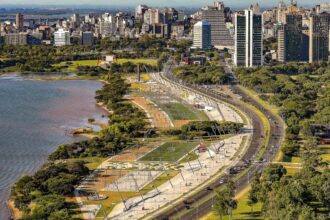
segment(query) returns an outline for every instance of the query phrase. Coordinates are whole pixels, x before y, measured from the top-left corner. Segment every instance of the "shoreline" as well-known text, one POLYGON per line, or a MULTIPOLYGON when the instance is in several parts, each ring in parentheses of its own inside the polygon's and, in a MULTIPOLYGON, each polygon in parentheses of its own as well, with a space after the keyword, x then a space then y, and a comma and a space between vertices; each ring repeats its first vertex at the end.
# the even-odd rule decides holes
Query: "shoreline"
MULTIPOLYGON (((99 79, 75 76, 68 76, 68 74, 63 74, 63 77, 52 76, 45 78, 38 78, 28 77, 19 72, 4 73, 4 74, 0 72, 0 80, 2 76, 3 77, 19 77, 25 80, 38 81, 68 81, 72 80, 95 81, 101 82, 99 83, 104 84, 104 81, 99 79)), ((10 198, 4 202, 4 203, 9 215, 9 219, 20 219, 22 216, 22 211, 18 209, 15 205, 13 200, 10 198)), ((95 134, 92 128, 92 132, 82 132, 78 134, 70 133, 77 130, 86 128, 75 128, 66 133, 65 136, 80 137, 88 139, 93 139, 99 135, 95 134)), ((98 103, 94 97, 95 106, 101 110, 102 110, 102 118, 108 114, 111 114, 111 111, 102 103, 98 103)), ((88 122, 89 118, 85 118, 86 120, 86 125, 88 124, 99 127, 100 130, 107 127, 107 123, 99 121, 92 122, 88 122)), ((17 181, 16 179, 10 187, 10 191, 13 186, 17 181)), ((47 157, 41 166, 45 164, 48 160, 48 155, 47 157)), ((35 169, 37 172, 40 168, 40 167, 35 169)), ((55 146, 55 150, 59 147, 55 146)), ((95 116, 97 115, 93 115, 93 117, 95 116)), ((57 74, 59 73, 54 73, 57 74)), ((94 93, 95 94, 96 90, 94 93)))

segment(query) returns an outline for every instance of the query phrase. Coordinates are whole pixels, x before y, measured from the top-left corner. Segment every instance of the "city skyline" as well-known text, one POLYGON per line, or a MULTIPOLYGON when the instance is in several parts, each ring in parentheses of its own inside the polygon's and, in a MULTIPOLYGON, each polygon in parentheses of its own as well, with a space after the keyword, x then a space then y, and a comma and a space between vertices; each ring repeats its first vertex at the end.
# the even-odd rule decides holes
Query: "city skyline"
MULTIPOLYGON (((34 0, 30 1, 26 0, 5 0, 2 2, 2 6, 11 6, 15 7, 30 6, 64 6, 77 7, 78 5, 83 6, 103 6, 130 7, 134 7, 139 4, 145 4, 154 7, 162 7, 166 6, 181 7, 189 7, 187 8, 196 7, 201 7, 207 4, 213 4, 213 0, 202 1, 194 0, 183 1, 169 0, 165 2, 161 1, 143 0, 145 1, 131 0, 123 0, 119 3, 115 2, 110 2, 106 0, 96 0, 92 3, 87 0, 58 0, 54 5, 54 1, 48 0, 45 1, 41 0, 34 0)), ((262 1, 244 0, 232 0, 230 1, 223 1, 226 6, 233 7, 245 7, 252 4, 259 3, 263 7, 269 7, 277 5, 279 1, 277 0, 266 0, 262 1)), ((298 4, 302 6, 310 6, 326 2, 327 1, 321 0, 316 0, 312 2, 308 0, 299 0, 298 4)), ((288 0, 283 1, 288 4, 291 2, 288 0)))

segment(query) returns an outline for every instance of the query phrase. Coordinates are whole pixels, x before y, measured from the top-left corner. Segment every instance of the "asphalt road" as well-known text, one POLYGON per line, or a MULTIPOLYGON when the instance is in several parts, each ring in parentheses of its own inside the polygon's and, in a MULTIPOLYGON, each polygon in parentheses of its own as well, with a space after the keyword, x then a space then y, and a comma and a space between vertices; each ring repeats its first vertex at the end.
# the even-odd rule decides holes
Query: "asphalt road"
MULTIPOLYGON (((284 129, 285 125, 282 119, 274 114, 252 99, 252 98, 233 83, 231 86, 233 92, 241 96, 243 101, 256 107, 267 117, 270 124, 270 135, 268 144, 260 162, 255 162, 255 157, 265 143, 264 128, 261 118, 252 110, 248 108, 237 99, 234 99, 225 95, 217 93, 201 86, 193 85, 184 85, 192 89, 221 101, 229 103, 233 105, 245 113, 251 120, 254 129, 252 139, 250 146, 242 159, 242 162, 252 161, 248 167, 249 171, 235 180, 235 185, 238 192, 248 185, 256 172, 262 172, 274 158, 279 149, 284 133, 284 129)), ((212 183, 204 190, 192 196, 184 203, 177 205, 175 210, 170 210, 157 217, 157 219, 173 219, 173 218, 186 220, 197 219, 203 216, 212 210, 213 203, 213 199, 208 199, 200 205, 200 202, 216 189, 225 183, 220 183, 218 179, 216 182, 212 183), (199 201, 198 207, 196 201, 199 201)), ((175 78, 170 74, 171 66, 165 68, 166 74, 162 75, 169 80, 181 84, 185 84, 175 78)), ((235 174, 229 174, 224 177, 224 179, 232 179, 240 173, 235 174)), ((226 72, 231 73, 229 68, 225 67, 226 72)))

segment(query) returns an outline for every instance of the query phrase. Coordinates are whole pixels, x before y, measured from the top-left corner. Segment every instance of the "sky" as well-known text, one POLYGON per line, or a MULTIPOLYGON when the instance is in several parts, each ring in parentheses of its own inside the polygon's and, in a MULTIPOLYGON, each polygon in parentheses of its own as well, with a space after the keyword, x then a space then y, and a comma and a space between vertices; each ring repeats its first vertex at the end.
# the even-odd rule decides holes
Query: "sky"
MULTIPOLYGON (((146 4, 152 6, 175 6, 179 7, 184 6, 188 8, 195 7, 200 7, 213 2, 213 0, 55 0, 57 1, 51 0, 0 0, 0 8, 3 5, 15 5, 19 6, 26 5, 68 5, 73 6, 74 4, 77 8, 77 5, 88 5, 95 6, 99 5, 116 6, 127 6, 134 7, 139 4, 146 4)), ((237 7, 246 6, 258 2, 263 7, 275 6, 279 0, 221 0, 229 7, 237 7)), ((298 0, 298 5, 313 5, 324 2, 326 2, 329 0, 298 0)), ((283 0, 288 4, 291 0, 283 0)))

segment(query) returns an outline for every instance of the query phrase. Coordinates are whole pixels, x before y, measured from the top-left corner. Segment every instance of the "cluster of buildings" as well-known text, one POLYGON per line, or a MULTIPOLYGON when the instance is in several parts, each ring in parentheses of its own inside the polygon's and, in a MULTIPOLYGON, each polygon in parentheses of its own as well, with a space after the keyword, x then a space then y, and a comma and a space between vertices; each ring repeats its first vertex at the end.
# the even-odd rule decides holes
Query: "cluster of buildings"
POLYGON ((215 2, 213 6, 207 6, 201 10, 201 18, 202 20, 196 23, 193 28, 193 49, 208 49, 212 47, 230 49, 234 51, 234 59, 235 65, 250 67, 263 65, 263 23, 259 5, 252 5, 249 9, 233 13, 229 10, 227 10, 222 2, 215 2))
POLYGON ((276 29, 276 33, 275 37, 278 44, 277 57, 276 57, 279 62, 309 62, 311 63, 329 60, 329 39, 330 9, 330 3, 325 3, 317 6, 311 10, 307 10, 301 7, 298 7, 297 2, 292 2, 288 7, 281 1, 278 7, 277 16, 275 25, 276 29))
POLYGON ((279 62, 316 62, 329 60, 329 43, 330 3, 321 4, 309 9, 301 7, 293 0, 287 5, 281 0, 276 7, 262 12, 258 4, 252 5, 246 10, 234 12, 222 2, 216 2, 212 5, 206 6, 197 11, 193 14, 187 15, 182 11, 171 8, 153 8, 146 5, 138 5, 134 12, 125 12, 84 15, 75 14, 67 19, 60 19, 55 24, 29 22, 29 25, 25 25, 24 16, 20 13, 16 15, 16 22, 7 21, 1 24, 0 33, 3 43, 11 45, 40 44, 52 44, 56 46, 75 44, 90 46, 94 44, 96 40, 103 38, 109 38, 114 41, 123 38, 138 38, 144 35, 160 38, 191 39, 193 43, 192 49, 200 49, 205 50, 213 48, 221 49, 226 48, 232 51, 235 66, 251 67, 264 65, 265 55, 279 62), (277 49, 265 51, 264 42, 267 38, 277 42, 277 49))
POLYGON ((74 44, 79 44, 89 46, 94 44, 95 40, 108 37, 114 40, 125 38, 138 38, 142 35, 148 34, 153 37, 164 38, 182 38, 191 37, 189 32, 185 32, 189 26, 190 21, 184 13, 173 8, 152 8, 145 5, 137 5, 135 12, 119 12, 115 14, 108 13, 93 15, 83 15, 75 14, 67 19, 61 19, 53 24, 48 24, 48 22, 36 24, 35 22, 30 22, 27 26, 22 14, 17 14, 15 22, 10 21, 6 21, 1 24, 0 31, 0 35, 3 39, 3 43, 10 45, 43 44, 52 44, 58 46, 74 44))
POLYGON ((276 8, 261 12, 258 4, 252 5, 244 11, 232 12, 224 7, 223 3, 219 2, 214 3, 214 6, 209 6, 201 10, 201 21, 195 24, 193 28, 193 48, 206 49, 213 47, 222 48, 224 47, 232 50, 234 55, 233 59, 236 66, 251 67, 263 65, 265 53, 271 54, 273 60, 280 62, 309 62, 311 63, 325 61, 329 61, 329 41, 330 9, 330 3, 326 3, 318 5, 312 9, 308 9, 298 6, 297 2, 291 1, 288 6, 281 0, 276 8), (264 44, 264 39, 275 39, 277 43, 277 50, 265 51, 264 44))

